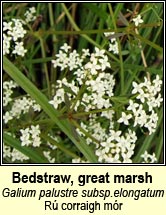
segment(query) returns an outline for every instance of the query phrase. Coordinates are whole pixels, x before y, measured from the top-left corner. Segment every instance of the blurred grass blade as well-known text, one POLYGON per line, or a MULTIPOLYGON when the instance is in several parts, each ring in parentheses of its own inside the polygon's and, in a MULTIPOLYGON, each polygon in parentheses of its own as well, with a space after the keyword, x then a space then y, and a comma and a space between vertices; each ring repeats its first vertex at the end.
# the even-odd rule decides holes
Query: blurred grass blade
POLYGON ((129 26, 129 24, 127 20, 121 12, 120 11, 118 16, 120 20, 125 26, 129 26))
POLYGON ((109 39, 118 38, 125 35, 125 33, 115 33, 113 34, 111 36, 111 34, 108 36, 106 37, 109 39))

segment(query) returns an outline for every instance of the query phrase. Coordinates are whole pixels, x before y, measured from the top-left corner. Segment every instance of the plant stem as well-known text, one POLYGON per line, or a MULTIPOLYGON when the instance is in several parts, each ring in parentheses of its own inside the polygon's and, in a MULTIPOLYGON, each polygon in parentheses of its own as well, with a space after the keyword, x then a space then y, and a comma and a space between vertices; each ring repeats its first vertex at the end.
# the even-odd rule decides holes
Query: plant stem
MULTIPOLYGON (((121 47, 119 39, 117 39, 118 45, 119 54, 119 58, 120 62, 119 61, 120 65, 120 77, 121 91, 121 95, 125 94, 124 93, 124 72, 123 61, 121 47)), ((111 4, 108 4, 108 5, 112 19, 113 25, 116 33, 117 29, 116 23, 115 20, 114 15, 111 4)))
MULTIPOLYGON (((51 98, 51 93, 50 84, 48 71, 47 64, 45 63, 43 63, 44 67, 44 71, 45 73, 46 79, 48 90, 48 97, 51 98)), ((40 37, 39 38, 41 46, 42 58, 44 58, 45 60, 46 56, 44 45, 43 39, 40 37)))

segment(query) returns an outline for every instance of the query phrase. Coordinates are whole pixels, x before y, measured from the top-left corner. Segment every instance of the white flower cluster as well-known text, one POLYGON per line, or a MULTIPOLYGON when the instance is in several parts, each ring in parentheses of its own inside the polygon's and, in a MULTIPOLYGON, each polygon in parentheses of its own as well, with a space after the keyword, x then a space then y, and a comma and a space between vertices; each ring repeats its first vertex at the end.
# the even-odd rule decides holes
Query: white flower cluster
MULTIPOLYGON (((40 105, 36 104, 36 102, 29 97, 25 96, 21 98, 17 98, 13 99, 12 96, 14 92, 13 89, 19 86, 13 81, 11 80, 9 81, 4 81, 3 84, 3 104, 4 112, 3 119, 5 124, 9 123, 10 120, 14 120, 19 118, 24 114, 29 112, 30 108, 32 108, 34 112, 35 111, 40 111, 41 109, 40 105)), ((27 129, 24 133, 22 128, 22 138, 21 136, 22 141, 22 145, 27 145, 32 143, 33 140, 33 146, 35 147, 39 147, 41 142, 39 136, 40 132, 36 130, 39 128, 31 125, 31 131, 29 128, 29 134, 28 134, 27 129), (29 137, 30 138, 28 141, 28 135, 29 137), (26 134, 27 131, 27 135, 26 134)), ((17 150, 8 146, 4 144, 3 150, 3 154, 4 158, 10 158, 12 162, 17 161, 22 161, 30 159, 29 158, 17 150)))
POLYGON ((155 130, 157 126, 158 118, 158 116, 155 110, 156 107, 160 107, 161 103, 163 100, 160 93, 161 89, 162 82, 159 77, 158 74, 155 79, 151 82, 145 77, 143 82, 139 84, 135 82, 133 82, 133 87, 132 94, 135 95, 135 99, 129 100, 129 105, 127 108, 128 113, 129 111, 129 115, 124 112, 122 112, 122 116, 121 117, 118 121, 119 123, 123 123, 126 125, 130 124, 129 123, 129 119, 134 120, 134 127, 138 125, 141 127, 145 127, 149 131, 149 135, 156 131, 155 130))
MULTIPOLYGON (((81 126, 84 131, 89 133, 92 137, 87 137, 83 132, 78 129, 77 128, 77 132, 82 136, 86 137, 87 144, 94 144, 96 153, 99 162, 107 162, 105 163, 114 162, 131 162, 131 157, 134 153, 135 142, 137 138, 135 132, 129 130, 123 135, 121 135, 121 131, 117 131, 113 130, 114 124, 113 120, 114 115, 114 111, 110 109, 112 106, 111 97, 114 96, 113 89, 115 85, 115 81, 113 77, 110 73, 106 73, 105 70, 111 67, 107 57, 104 50, 100 50, 97 48, 95 48, 95 52, 90 55, 88 50, 82 54, 89 53, 85 56, 89 56, 89 61, 84 62, 84 57, 80 56, 78 63, 75 57, 74 62, 75 68, 73 68, 76 79, 69 83, 65 77, 62 81, 58 80, 57 83, 57 88, 56 93, 53 99, 49 102, 56 108, 65 101, 65 93, 68 95, 69 100, 75 99, 79 92, 81 85, 84 84, 86 89, 83 94, 81 98, 77 102, 75 107, 75 111, 82 109, 86 112, 98 109, 106 109, 106 111, 102 111, 97 114, 90 114, 87 122, 81 122, 81 126), (64 86, 70 89, 72 93, 65 92, 65 91, 64 86), (108 124, 108 128, 105 128, 101 125, 106 122, 108 124), (100 117, 103 121, 103 123, 99 121, 100 117)), ((71 66, 65 63, 69 61, 71 54, 67 52, 72 48, 65 44, 60 50, 60 54, 56 55, 57 59, 53 61, 54 67, 60 66, 61 70, 67 69, 71 70, 71 66), (67 48, 63 51, 65 46, 67 48)), ((78 52, 74 54, 79 58, 78 52)), ((72 161, 77 163, 77 158, 72 161)))
MULTIPOLYGON (((84 53, 80 56, 76 51, 70 52, 71 47, 66 44, 61 47, 59 54, 56 55, 57 59, 52 62, 55 68, 60 67, 60 71, 72 71, 76 78, 69 83, 66 78, 57 81, 55 97, 49 102, 57 109, 60 104, 62 109, 65 104, 65 95, 67 95, 69 101, 71 101, 71 104, 75 103, 74 110, 78 112, 89 112, 88 119, 80 122, 81 129, 76 129, 79 135, 84 137, 88 145, 92 146, 98 158, 98 162, 109 163, 131 163, 134 154, 135 144, 137 140, 137 136, 135 130, 127 129, 122 132, 120 129, 120 124, 128 125, 132 123, 134 128, 137 124, 140 127, 144 127, 148 129, 150 134, 155 131, 158 118, 155 108, 160 106, 162 99, 160 93, 162 83, 158 75, 151 83, 146 77, 144 82, 139 84, 133 81, 133 86, 132 95, 133 99, 129 100, 129 104, 126 108, 126 111, 122 111, 122 116, 117 121, 115 120, 117 116, 112 105, 111 99, 114 96, 113 89, 115 85, 115 81, 113 77, 110 73, 105 72, 105 70, 111 67, 104 50, 100 50, 96 47, 94 53, 90 54, 88 50, 84 50, 84 53), (72 60, 70 54, 73 56, 74 52, 73 63, 74 67, 67 63, 72 60), (86 53, 86 62, 84 59, 83 54, 86 53), (81 95, 80 90, 82 93, 82 87, 84 87, 83 93, 81 95), (90 59, 87 61, 87 56, 90 59), (100 110, 96 113, 94 112, 100 110)), ((88 161, 80 159, 73 159, 73 162, 88 162, 88 161)))
POLYGON ((36 18, 36 9, 33 7, 29 8, 24 15, 25 17, 25 21, 21 19, 14 19, 14 18, 10 21, 9 22, 5 21, 3 23, 3 55, 12 54, 13 54, 24 57, 27 50, 24 48, 23 39, 25 36, 27 32, 24 28, 24 26, 27 23, 34 21, 36 18))
POLYGON ((141 155, 141 158, 143 158, 143 162, 141 163, 153 163, 157 162, 157 159, 154 152, 152 155, 150 153, 149 155, 147 151, 145 151, 144 154, 141 155))
POLYGON ((65 43, 61 48, 59 54, 56 54, 57 59, 52 61, 54 67, 60 67, 61 70, 67 69, 74 70, 74 74, 77 78, 69 83, 66 78, 57 81, 57 88, 56 93, 52 100, 49 103, 53 105, 57 109, 59 105, 65 102, 65 93, 66 93, 70 101, 72 99, 74 100, 79 92, 82 84, 84 83, 86 87, 86 93, 84 93, 81 102, 78 100, 75 106, 75 110, 77 111, 78 107, 81 106, 85 108, 85 111, 88 111, 92 109, 96 109, 107 108, 111 107, 110 98, 113 94, 113 88, 115 84, 115 79, 114 81, 113 76, 108 73, 103 72, 106 68, 110 68, 110 64, 104 50, 100 50, 97 48, 95 48, 95 53, 89 54, 89 50, 83 50, 83 54, 80 56, 75 50, 70 53, 68 51, 72 48, 65 43), (89 62, 84 62, 85 56, 89 56, 89 62), (70 92, 65 92, 64 88, 64 86, 68 88, 70 92))
POLYGON ((3 116, 4 123, 7 124, 9 121, 14 119, 17 118, 17 119, 21 117, 21 115, 29 112, 29 111, 31 107, 34 111, 38 111, 38 113, 41 109, 40 105, 36 104, 36 102, 30 98, 26 97, 22 97, 22 98, 15 99, 10 110, 11 111, 6 111, 4 115, 3 116))
POLYGON ((13 91, 12 89, 17 87, 17 84, 11 80, 12 81, 7 81, 3 82, 3 105, 5 113, 4 112, 3 119, 5 124, 6 124, 11 120, 20 118, 21 115, 27 113, 30 109, 31 108, 36 112, 40 112, 41 108, 39 104, 37 104, 34 100, 27 96, 25 96, 21 98, 16 98, 14 99, 11 97, 13 93, 13 91), (10 109, 11 110, 6 110, 5 107, 8 109, 9 107, 10 109))
POLYGON ((25 22, 29 23, 35 20, 36 18, 36 11, 35 7, 30 7, 32 8, 28 8, 30 9, 26 11, 24 15, 25 17, 25 22))
POLYGON ((85 54, 80 57, 80 56, 75 49, 71 52, 68 51, 72 48, 66 43, 62 46, 61 47, 59 53, 54 56, 56 56, 56 60, 52 60, 52 61, 54 68, 60 67, 61 71, 62 71, 67 68, 71 71, 77 69, 81 68, 82 66, 82 62, 85 57, 89 54, 88 52, 84 52, 85 54))
POLYGON ((7 99, 2 102, 5 104, 4 107, 7 106, 11 106, 10 110, 5 110, 5 112, 3 116, 4 123, 6 124, 11 120, 20 118, 22 114, 28 113, 31 107, 35 112, 40 112, 41 108, 39 104, 38 104, 33 100, 29 97, 25 96, 21 98, 17 98, 13 100, 11 97, 12 92, 11 88, 10 90, 11 84, 9 88, 6 88, 7 85, 6 82, 4 82, 5 86, 4 95, 5 95, 3 99, 7 99))
POLYGON ((28 127, 25 129, 20 129, 21 137, 20 135, 21 145, 24 146, 28 146, 32 145, 34 147, 39 147, 41 144, 41 140, 40 135, 41 131, 40 130, 39 125, 33 126, 32 124, 30 128, 28 127))
POLYGON ((63 103, 64 101, 65 103, 65 91, 63 87, 65 86, 66 87, 70 89, 71 89, 71 93, 67 93, 67 94, 69 98, 70 101, 73 97, 74 98, 73 96, 77 94, 79 90, 79 87, 76 86, 74 81, 73 81, 70 83, 68 82, 66 78, 61 79, 63 80, 58 80, 57 83, 56 88, 57 88, 55 96, 52 98, 54 99, 48 102, 53 105, 55 109, 57 109, 59 104, 63 103))
POLYGON ((11 159, 12 162, 19 161, 24 162, 22 161, 27 160, 30 158, 25 155, 21 153, 21 152, 14 148, 13 149, 9 146, 8 146, 3 143, 3 158, 11 159))
POLYGON ((24 47, 23 44, 22 40, 27 32, 23 27, 24 23, 21 19, 14 19, 13 17, 12 21, 8 22, 3 22, 3 55, 5 55, 10 53, 10 49, 12 49, 11 53, 19 55, 23 57, 27 51, 24 47))
POLYGON ((11 103, 12 99, 11 97, 13 93, 13 90, 12 89, 17 87, 17 85, 14 81, 10 80, 11 81, 4 81, 3 84, 3 107, 6 107, 9 103, 10 101, 11 103))
POLYGON ((112 105, 109 98, 113 96, 113 88, 115 84, 115 79, 114 81, 113 76, 108 73, 101 72, 96 79, 88 80, 85 82, 88 91, 85 93, 84 94, 82 100, 84 102, 85 106, 85 111, 89 111, 91 109, 95 109, 110 108, 112 105))
POLYGON ((112 37, 110 38, 109 49, 108 50, 114 54, 119 54, 118 43, 115 37, 114 36, 115 33, 113 32, 109 32, 111 33, 107 32, 103 34, 107 37, 112 37))

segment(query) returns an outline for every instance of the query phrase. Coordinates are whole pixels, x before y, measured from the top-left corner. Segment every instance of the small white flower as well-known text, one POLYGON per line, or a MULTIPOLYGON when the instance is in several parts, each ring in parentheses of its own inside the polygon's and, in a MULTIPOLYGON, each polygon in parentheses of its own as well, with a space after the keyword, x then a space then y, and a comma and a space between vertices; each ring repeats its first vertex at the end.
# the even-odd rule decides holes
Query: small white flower
POLYGON ((127 139, 123 136, 122 135, 118 143, 117 144, 117 145, 120 149, 122 153, 126 152, 126 148, 129 147, 127 146, 131 144, 129 143, 128 143, 127 139))
POLYGON ((7 111, 3 116, 4 123, 7 124, 8 122, 9 121, 13 119, 13 118, 10 112, 7 111))
POLYGON ((132 84, 134 88, 132 91, 132 94, 141 93, 142 93, 142 84, 138 84, 135 82, 132 83, 132 84))
POLYGON ((149 156, 151 160, 150 163, 154 163, 157 162, 157 159, 154 152, 153 154, 149 156))
POLYGON ((105 142, 102 142, 101 145, 102 146, 105 148, 103 150, 106 152, 104 153, 108 153, 111 146, 111 142, 107 142, 109 141, 105 142))
POLYGON ((149 117, 151 121, 157 124, 158 118, 157 112, 156 114, 153 109, 150 116, 151 117, 149 117))
POLYGON ((135 115, 134 124, 134 128, 138 123, 142 128, 147 122, 148 116, 146 114, 145 110, 141 109, 140 111, 139 108, 135 115))
POLYGON ((119 52, 118 45, 117 41, 114 43, 110 43, 109 46, 109 51, 113 52, 114 54, 118 54, 119 52))
POLYGON ((98 57, 104 57, 105 52, 106 51, 102 49, 101 51, 99 48, 95 47, 95 56, 98 57))
MULTIPOLYGON (((46 158, 47 158, 50 163, 55 163, 55 158, 52 158, 50 154, 50 151, 44 151, 43 153, 46 158)), ((74 161, 74 160, 75 159, 71 160, 74 161)), ((74 163, 74 162, 73 161, 73 163, 74 163)))
POLYGON ((106 157, 105 161, 108 163, 121 163, 120 158, 118 157, 120 157, 118 153, 117 154, 116 153, 113 157, 112 154, 110 154, 106 157))
POLYGON ((135 23, 135 26, 137 26, 142 23, 143 23, 143 20, 141 19, 141 15, 139 15, 135 18, 133 18, 133 22, 135 23))
POLYGON ((22 24, 21 20, 17 19, 16 21, 16 19, 12 20, 16 23, 13 23, 16 25, 11 29, 13 30, 8 31, 7 34, 11 36, 14 41, 16 41, 20 38, 23 38, 27 31, 23 28, 23 24, 22 24))
POLYGON ((159 75, 156 75, 156 77, 153 81, 153 85, 154 84, 156 88, 161 87, 162 83, 162 81, 159 77, 159 75))
POLYGON ((39 125, 33 126, 32 124, 30 132, 32 136, 32 138, 33 138, 37 137, 40 133, 40 130, 39 125))
POLYGON ((90 54, 89 49, 82 49, 83 55, 81 56, 83 59, 88 56, 90 56, 90 54))
POLYGON ((41 144, 41 138, 39 136, 35 136, 37 137, 33 138, 32 143, 33 147, 39 147, 41 144))
POLYGON ((157 98, 155 100, 155 106, 160 107, 161 103, 163 100, 163 98, 161 98, 161 94, 159 94, 157 98))
POLYGON ((99 59, 100 64, 101 62, 101 68, 103 72, 108 66, 110 68, 111 67, 109 62, 108 61, 108 57, 106 56, 104 56, 104 58, 99 59))
POLYGON ((59 104, 62 104, 60 103, 64 102, 64 89, 61 88, 57 90, 56 95, 52 98, 54 99, 48 102, 53 105, 55 109, 57 109, 59 104))
POLYGON ((10 30, 12 30, 12 22, 8 22, 7 24, 7 22, 3 22, 3 31, 10 30))
POLYGON ((57 109, 59 104, 58 100, 56 96, 54 96, 53 100, 49 101, 50 104, 54 106, 55 109, 57 109))
MULTIPOLYGON (((116 33, 114 32, 105 32, 104 35, 107 37, 112 36, 116 33)), ((111 43, 112 43, 116 42, 116 38, 115 37, 110 39, 111 43)))
POLYGON ((123 163, 132 163, 132 160, 130 159, 131 155, 131 153, 122 153, 123 161, 123 163))
POLYGON ((15 49, 11 52, 14 54, 21 55, 19 56, 24 56, 27 51, 28 50, 24 49, 23 44, 23 42, 16 42, 15 49))
POLYGON ((20 139, 21 141, 21 145, 24 146, 29 146, 31 144, 30 135, 30 129, 28 128, 24 129, 22 129, 20 130, 21 134, 20 139))
POLYGON ((145 150, 144 154, 140 155, 142 156, 140 157, 144 159, 143 163, 153 163, 157 162, 157 159, 154 152, 152 155, 148 154, 147 150, 146 152, 145 150))
POLYGON ((34 14, 36 14, 36 10, 35 7, 30 7, 32 8, 28 8, 30 9, 26 11, 24 15, 25 17, 25 21, 28 23, 34 21, 36 19, 36 15, 34 14))
POLYGON ((37 111, 40 112, 41 110, 41 106, 38 104, 34 102, 33 101, 32 107, 35 112, 37 111))
POLYGON ((127 115, 125 112, 122 112, 122 117, 117 121, 120 123, 124 123, 126 125, 130 124, 129 123, 129 119, 133 118, 132 117, 132 115, 130 114, 127 115))
POLYGON ((114 140, 118 141, 116 142, 120 141, 120 139, 121 131, 116 131, 111 129, 110 132, 110 138, 109 136, 108 141, 110 141, 110 142, 114 140))
POLYGON ((65 51, 67 53, 69 49, 70 51, 71 47, 66 43, 64 43, 63 47, 62 45, 60 49, 65 51))
POLYGON ((106 155, 105 152, 105 150, 100 148, 96 150, 95 153, 98 157, 98 161, 101 162, 102 162, 106 155))
POLYGON ((145 101, 145 100, 149 95, 150 94, 146 94, 143 90, 140 90, 139 93, 139 95, 135 98, 139 99, 143 104, 145 101))
POLYGON ((154 133, 157 126, 158 119, 158 115, 153 111, 152 110, 151 116, 150 114, 146 124, 143 126, 145 127, 149 130, 149 134, 150 134, 154 133))
MULTIPOLYGON (((137 139, 137 137, 135 131, 132 132, 129 128, 128 133, 126 133, 126 137, 127 141, 131 143, 135 143, 137 139)), ((134 148, 134 144, 132 144, 133 146, 134 148)))
POLYGON ((3 55, 8 54, 9 54, 10 50, 10 45, 11 37, 6 35, 6 34, 3 33, 3 55))
POLYGON ((6 146, 3 142, 3 158, 9 157, 10 159, 11 155, 11 147, 10 146, 6 146))
POLYGON ((16 149, 14 148, 12 152, 11 153, 12 162, 17 161, 15 160, 25 161, 23 160, 27 160, 30 158, 26 156, 16 149))
POLYGON ((128 105, 127 110, 131 110, 134 114, 135 113, 137 108, 139 105, 138 103, 134 103, 133 100, 129 100, 129 107, 128 105))
POLYGON ((101 68, 100 64, 99 66, 97 60, 98 59, 94 58, 93 62, 89 62, 85 65, 85 69, 91 70, 90 71, 92 75, 96 75, 97 74, 97 70, 100 70, 101 68))

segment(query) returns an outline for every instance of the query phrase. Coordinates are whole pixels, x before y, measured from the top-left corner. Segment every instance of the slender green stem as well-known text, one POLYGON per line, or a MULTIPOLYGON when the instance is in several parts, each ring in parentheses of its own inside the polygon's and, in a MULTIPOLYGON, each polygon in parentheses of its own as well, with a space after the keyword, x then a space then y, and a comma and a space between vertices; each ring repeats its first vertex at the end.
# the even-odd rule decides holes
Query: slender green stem
MULTIPOLYGON (((118 45, 119 54, 120 66, 120 77, 121 91, 121 95, 125 94, 124 93, 124 70, 123 61, 121 47, 119 39, 117 39, 118 45)), ((117 28, 116 23, 114 16, 114 15, 111 4, 108 4, 109 9, 112 19, 113 24, 115 31, 116 32, 117 32, 117 28)))
MULTIPOLYGON (((55 24, 53 10, 53 5, 52 3, 48 3, 49 16, 50 24, 50 25, 52 29, 56 29, 55 24)), ((50 73, 50 78, 52 84, 56 79, 57 75, 57 74, 56 70, 52 67, 51 66, 50 73)), ((57 38, 56 34, 52 34, 49 36, 52 36, 52 40, 53 48, 54 52, 55 52, 57 48, 56 49, 57 43, 56 45, 57 39, 57 38)))
POLYGON ((77 118, 78 116, 78 118, 82 116, 84 116, 92 114, 100 113, 106 111, 112 110, 115 108, 109 108, 105 109, 102 109, 94 110, 86 112, 73 113, 72 116, 77 118))
POLYGON ((71 151, 66 148, 62 143, 59 143, 49 136, 44 134, 41 134, 41 137, 45 140, 58 147, 59 149, 73 158, 80 158, 78 156, 71 151))
POLYGON ((160 164, 160 160, 159 160, 161 156, 161 155, 163 152, 162 153, 164 141, 163 140, 163 130, 161 130, 159 136, 157 144, 156 142, 156 147, 155 154, 158 161, 160 164))
MULTIPOLYGON (((51 98, 51 91, 49 77, 47 65, 44 61, 43 66, 44 64, 44 70, 46 78, 47 85, 48 91, 48 97, 51 98)), ((46 57, 45 48, 44 46, 44 42, 42 38, 40 36, 39 40, 40 39, 41 48, 42 56, 45 60, 46 57)))
MULTIPOLYGON (((117 28, 117 30, 109 28, 110 29, 94 29, 82 30, 78 28, 76 28, 80 30, 69 31, 67 30, 54 30, 54 28, 52 28, 48 29, 45 33, 42 29, 39 30, 42 35, 47 35, 47 36, 52 34, 59 35, 75 35, 92 34, 102 34, 106 32, 112 32, 119 33, 123 32, 127 34, 128 34, 135 29, 135 26, 131 25, 127 27, 125 27, 117 28)), ((138 29, 147 28, 157 27, 162 26, 158 23, 151 23, 147 24, 143 24, 137 27, 138 29)), ((29 32, 30 35, 34 35, 34 32, 29 32)))
MULTIPOLYGON (((49 15, 50 22, 50 26, 54 29, 55 27, 54 18, 52 6, 52 3, 48 3, 49 15)), ((53 34, 52 38, 53 36, 53 45, 54 43, 57 39, 55 34, 53 34)))

